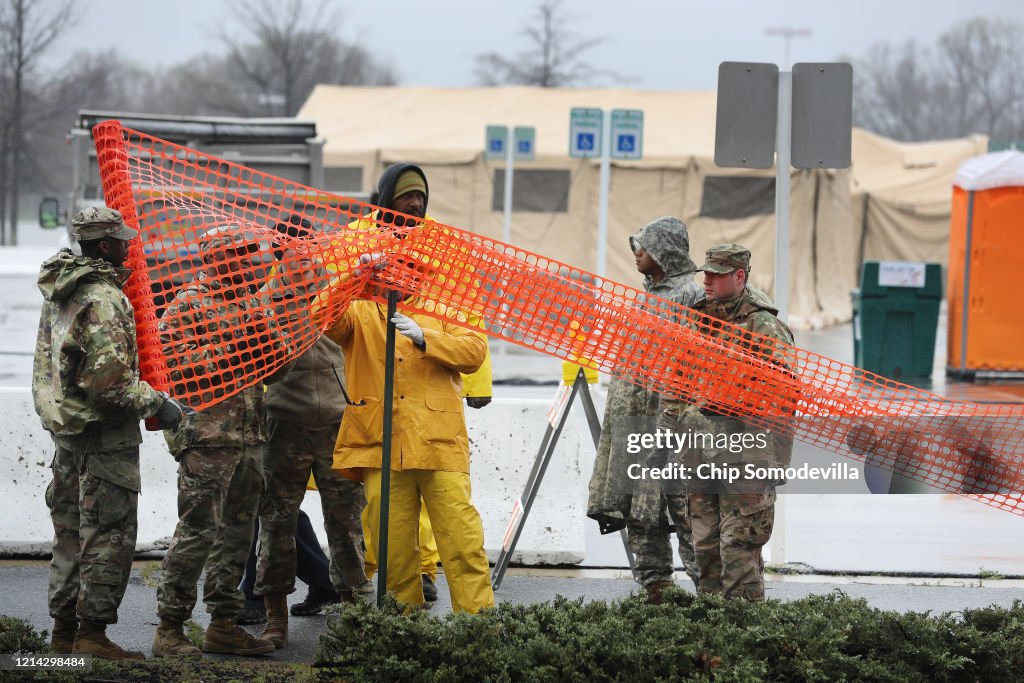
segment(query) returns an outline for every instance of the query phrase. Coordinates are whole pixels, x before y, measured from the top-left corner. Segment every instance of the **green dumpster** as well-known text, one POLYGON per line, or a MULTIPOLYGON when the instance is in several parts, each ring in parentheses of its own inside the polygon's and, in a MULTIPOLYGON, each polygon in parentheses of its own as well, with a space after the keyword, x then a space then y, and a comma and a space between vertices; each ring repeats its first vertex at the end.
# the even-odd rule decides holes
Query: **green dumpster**
POLYGON ((862 266, 860 288, 852 291, 854 344, 854 365, 892 379, 911 380, 930 378, 933 368, 939 310, 943 294, 941 267, 935 263, 923 263, 866 261, 862 266))

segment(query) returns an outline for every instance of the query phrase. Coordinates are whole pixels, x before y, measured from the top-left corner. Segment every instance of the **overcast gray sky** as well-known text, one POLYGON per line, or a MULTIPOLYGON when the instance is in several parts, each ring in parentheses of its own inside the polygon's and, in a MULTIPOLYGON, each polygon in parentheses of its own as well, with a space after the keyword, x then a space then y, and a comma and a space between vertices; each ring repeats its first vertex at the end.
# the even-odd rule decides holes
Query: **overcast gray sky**
MULTIPOLYGON (((783 39, 764 35, 768 26, 807 27, 813 36, 792 40, 792 61, 830 61, 842 54, 860 55, 875 41, 900 42, 913 39, 927 45, 956 22, 981 15, 1024 22, 1024 0, 782 0, 565 0, 577 34, 608 39, 589 54, 594 65, 635 78, 634 88, 686 90, 714 90, 719 62, 726 60, 783 62, 783 39)), ((476 0, 336 0, 346 19, 336 30, 340 37, 357 40, 383 55, 397 71, 401 85, 460 86, 473 84, 473 56, 492 49, 513 53, 524 46, 518 33, 537 3, 532 0, 499 3, 476 0)), ((100 36, 102 48, 115 44, 124 56, 147 65, 171 65, 205 50, 218 51, 217 34, 236 20, 223 0, 79 0, 80 20, 53 50, 48 62, 52 66, 69 58, 78 49, 96 46, 100 36)))

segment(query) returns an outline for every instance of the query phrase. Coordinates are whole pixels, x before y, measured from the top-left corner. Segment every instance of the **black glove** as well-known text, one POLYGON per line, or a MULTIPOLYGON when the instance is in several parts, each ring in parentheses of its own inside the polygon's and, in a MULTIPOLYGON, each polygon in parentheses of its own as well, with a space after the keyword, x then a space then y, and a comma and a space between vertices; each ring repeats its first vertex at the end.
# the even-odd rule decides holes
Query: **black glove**
POLYGON ((183 419, 184 410, 180 403, 173 398, 167 397, 158 409, 155 416, 159 422, 159 428, 163 430, 173 430, 177 428, 183 419))
POLYGON ((493 398, 490 397, 466 397, 466 404, 470 407, 475 409, 479 409, 484 407, 490 404, 493 398))

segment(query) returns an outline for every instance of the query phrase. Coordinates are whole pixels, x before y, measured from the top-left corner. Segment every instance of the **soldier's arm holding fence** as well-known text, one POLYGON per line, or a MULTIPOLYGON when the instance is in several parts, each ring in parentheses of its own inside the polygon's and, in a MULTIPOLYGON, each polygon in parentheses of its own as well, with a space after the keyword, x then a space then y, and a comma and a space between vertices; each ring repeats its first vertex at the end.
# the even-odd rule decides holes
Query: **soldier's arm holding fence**
POLYGON ((84 308, 81 314, 83 318, 78 328, 77 350, 65 349, 64 353, 81 353, 81 358, 75 382, 79 389, 97 406, 106 412, 129 414, 139 419, 153 416, 165 400, 164 396, 140 378, 137 362, 136 344, 131 311, 126 302, 105 298, 100 298, 84 308))

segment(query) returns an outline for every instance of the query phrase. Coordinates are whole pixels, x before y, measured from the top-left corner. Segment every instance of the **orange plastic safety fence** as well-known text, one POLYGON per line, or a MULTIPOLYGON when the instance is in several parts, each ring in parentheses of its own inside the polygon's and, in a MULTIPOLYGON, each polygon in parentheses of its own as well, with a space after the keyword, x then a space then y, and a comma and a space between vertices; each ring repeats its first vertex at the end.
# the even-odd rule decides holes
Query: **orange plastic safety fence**
POLYGON ((123 128, 115 121, 94 128, 106 201, 142 234, 131 247, 129 295, 136 309, 142 372, 147 380, 200 410, 266 377, 312 344, 358 296, 382 300, 380 283, 409 296, 402 308, 461 323, 529 348, 591 367, 762 427, 781 431, 798 440, 881 467, 945 491, 975 496, 984 503, 1022 515, 1024 407, 951 401, 800 348, 782 344, 645 293, 499 241, 431 221, 422 221, 303 186, 123 128))

